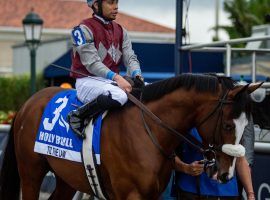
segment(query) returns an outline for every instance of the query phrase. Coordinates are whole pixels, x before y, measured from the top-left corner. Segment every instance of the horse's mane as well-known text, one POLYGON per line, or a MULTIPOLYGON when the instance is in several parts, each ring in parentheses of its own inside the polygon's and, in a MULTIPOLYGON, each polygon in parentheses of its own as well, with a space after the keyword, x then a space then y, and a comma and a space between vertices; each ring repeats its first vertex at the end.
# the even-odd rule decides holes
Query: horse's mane
MULTIPOLYGON (((179 88, 183 88, 188 90, 190 89, 194 89, 199 92, 205 92, 216 93, 218 90, 218 86, 220 83, 223 89, 230 90, 236 86, 236 82, 229 77, 224 76, 220 76, 213 74, 182 74, 182 75, 153 83, 146 86, 145 87, 142 94, 142 100, 145 102, 158 99, 167 94, 179 88)), ((244 110, 249 116, 250 112, 250 99, 248 94, 245 92, 239 95, 234 99, 233 110, 232 116, 237 119, 244 110)))
POLYGON ((194 88, 196 91, 201 92, 207 92, 216 93, 218 89, 218 84, 223 80, 224 87, 228 88, 233 87, 233 83, 232 79, 225 77, 219 77, 215 75, 211 74, 182 74, 182 75, 153 83, 146 86, 143 91, 143 100, 145 101, 149 101, 157 99, 179 88, 183 88, 188 90, 194 88))

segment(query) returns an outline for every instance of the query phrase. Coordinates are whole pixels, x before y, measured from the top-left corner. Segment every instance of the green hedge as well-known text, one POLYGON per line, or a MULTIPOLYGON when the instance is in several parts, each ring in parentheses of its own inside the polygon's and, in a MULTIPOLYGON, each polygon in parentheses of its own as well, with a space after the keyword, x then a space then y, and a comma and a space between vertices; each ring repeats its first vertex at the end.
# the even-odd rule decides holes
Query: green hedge
MULTIPOLYGON (((29 75, 21 75, 23 76, 4 77, 0 77, 0 111, 6 111, 4 112, 11 111, 17 111, 27 99, 31 96, 30 93, 30 79, 29 75)), ((41 75, 38 75, 36 79, 36 86, 37 90, 39 90, 45 87, 45 83, 44 80, 41 75)))

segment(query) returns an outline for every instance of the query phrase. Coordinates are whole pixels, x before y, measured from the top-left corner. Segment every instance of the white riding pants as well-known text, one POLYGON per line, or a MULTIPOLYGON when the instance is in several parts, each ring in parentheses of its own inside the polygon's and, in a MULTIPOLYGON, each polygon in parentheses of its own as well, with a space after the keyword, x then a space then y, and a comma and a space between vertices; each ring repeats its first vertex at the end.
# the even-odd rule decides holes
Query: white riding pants
POLYGON ((75 86, 77 91, 77 95, 78 99, 84 103, 84 104, 92 101, 102 94, 107 95, 111 94, 112 99, 116 100, 117 101, 122 105, 126 103, 128 99, 126 94, 122 89, 117 86, 111 84, 111 83, 115 82, 108 79, 103 78, 99 77, 94 77, 94 79, 87 77, 83 78, 78 78, 77 77, 75 86))

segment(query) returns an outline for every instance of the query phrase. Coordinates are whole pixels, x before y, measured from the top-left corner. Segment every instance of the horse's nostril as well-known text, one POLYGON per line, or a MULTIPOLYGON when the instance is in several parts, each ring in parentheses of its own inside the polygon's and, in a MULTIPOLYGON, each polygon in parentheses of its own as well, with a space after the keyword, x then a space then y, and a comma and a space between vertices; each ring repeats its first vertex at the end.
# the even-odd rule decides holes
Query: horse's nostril
POLYGON ((219 178, 219 180, 223 183, 227 183, 229 180, 229 173, 225 172, 227 173, 223 173, 219 178))

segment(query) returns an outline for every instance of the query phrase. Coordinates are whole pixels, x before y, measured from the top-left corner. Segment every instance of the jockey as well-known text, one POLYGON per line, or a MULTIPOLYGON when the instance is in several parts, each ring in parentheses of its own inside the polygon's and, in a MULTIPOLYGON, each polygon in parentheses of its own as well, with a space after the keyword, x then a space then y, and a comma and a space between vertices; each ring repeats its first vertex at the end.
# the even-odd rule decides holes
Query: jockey
POLYGON ((115 108, 124 105, 127 101, 127 96, 126 92, 131 92, 132 88, 131 84, 120 75, 118 74, 120 65, 122 62, 127 69, 127 75, 142 83, 143 85, 143 79, 141 73, 139 61, 132 48, 131 42, 125 29, 114 21, 118 13, 118 0, 87 0, 87 4, 93 11, 93 17, 83 20, 78 26, 74 27, 71 33, 73 45, 72 64, 71 70, 92 76, 90 77, 85 77, 71 72, 71 77, 76 78, 76 82, 75 86, 77 90, 77 98, 85 104, 76 110, 69 112, 68 119, 73 130, 82 137, 84 137, 84 122, 86 118, 90 118, 101 112, 110 108, 115 108))

